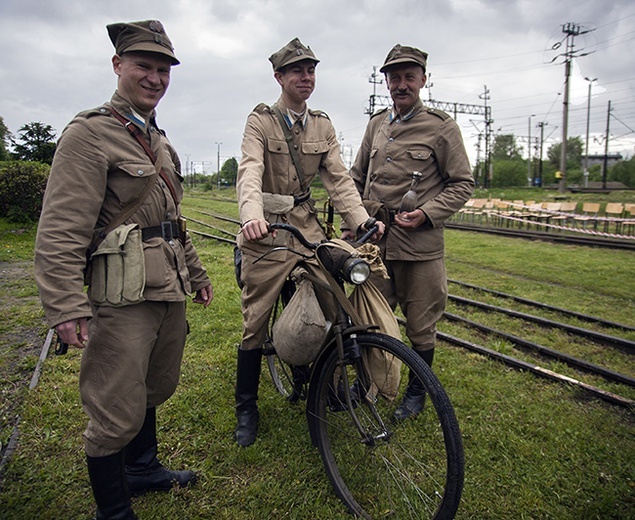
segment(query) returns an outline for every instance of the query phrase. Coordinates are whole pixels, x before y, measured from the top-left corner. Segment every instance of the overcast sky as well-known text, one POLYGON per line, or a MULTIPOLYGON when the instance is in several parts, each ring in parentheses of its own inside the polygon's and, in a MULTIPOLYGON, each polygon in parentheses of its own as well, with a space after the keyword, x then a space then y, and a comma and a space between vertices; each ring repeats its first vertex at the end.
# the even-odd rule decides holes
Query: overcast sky
MULTIPOLYGON (((529 132, 534 140, 541 133, 537 123, 544 122, 545 149, 562 139, 564 86, 565 23, 579 23, 582 34, 574 39, 576 58, 573 63, 570 94, 569 136, 586 137, 588 78, 593 78, 590 119, 590 153, 603 153, 609 99, 612 103, 609 152, 632 156, 635 150, 635 1, 621 0, 143 0, 0 0, 0 116, 14 135, 22 124, 37 121, 51 125, 59 135, 74 114, 108 100, 117 85, 110 61, 114 51, 105 28, 108 23, 156 18, 163 22, 182 63, 173 69, 169 91, 158 106, 158 121, 180 153, 183 163, 193 162, 196 171, 215 171, 219 149, 222 162, 231 155, 239 159, 242 133, 248 112, 260 102, 273 103, 280 93, 267 57, 297 35, 322 60, 317 69, 317 87, 308 104, 329 114, 343 145, 347 161, 357 151, 369 116, 365 114, 374 85, 368 80, 394 44, 412 45, 428 52, 431 89, 422 91, 423 99, 483 106, 486 87, 495 133, 515 134, 526 152, 529 132)), ((483 115, 457 115, 472 163, 477 158, 477 135, 485 129, 483 115)), ((376 85, 378 95, 388 94, 384 83, 376 85)))

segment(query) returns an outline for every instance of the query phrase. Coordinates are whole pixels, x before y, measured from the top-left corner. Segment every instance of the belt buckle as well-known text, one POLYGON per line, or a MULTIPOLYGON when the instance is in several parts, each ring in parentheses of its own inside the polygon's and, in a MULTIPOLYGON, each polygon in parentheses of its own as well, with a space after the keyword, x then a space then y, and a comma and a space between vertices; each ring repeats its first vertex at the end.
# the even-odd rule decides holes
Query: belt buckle
POLYGON ((167 241, 174 239, 172 222, 170 221, 164 221, 160 224, 161 228, 161 232, 162 238, 163 238, 167 241))

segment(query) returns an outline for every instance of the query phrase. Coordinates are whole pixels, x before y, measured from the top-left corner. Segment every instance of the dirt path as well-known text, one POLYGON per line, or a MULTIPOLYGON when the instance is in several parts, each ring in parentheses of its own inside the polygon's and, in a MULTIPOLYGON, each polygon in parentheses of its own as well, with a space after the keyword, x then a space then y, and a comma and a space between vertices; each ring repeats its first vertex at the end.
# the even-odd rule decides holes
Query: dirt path
POLYGON ((44 342, 47 328, 43 320, 38 296, 34 292, 33 270, 31 262, 0 262, 0 460, 2 460, 18 420, 23 400, 25 396, 44 342), (29 316, 37 317, 29 322, 29 316))

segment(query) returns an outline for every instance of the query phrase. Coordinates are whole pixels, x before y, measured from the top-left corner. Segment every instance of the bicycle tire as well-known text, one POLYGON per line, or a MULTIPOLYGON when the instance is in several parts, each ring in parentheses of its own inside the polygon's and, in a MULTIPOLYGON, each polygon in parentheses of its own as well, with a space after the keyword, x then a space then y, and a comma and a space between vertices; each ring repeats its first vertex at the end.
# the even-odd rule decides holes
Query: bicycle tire
POLYGON ((394 338, 379 333, 366 333, 345 339, 344 353, 355 352, 354 345, 359 345, 361 352, 387 355, 386 368, 395 366, 395 362, 402 362, 397 397, 391 400, 381 394, 383 371, 376 368, 371 377, 366 363, 348 358, 343 365, 335 348, 321 365, 310 413, 316 414, 314 425, 317 444, 327 473, 337 495, 354 515, 368 519, 379 518, 448 520, 454 518, 461 498, 464 479, 464 455, 459 425, 449 399, 441 384, 432 371, 410 348, 394 338), (427 393, 425 405, 421 414, 398 422, 392 418, 408 384, 409 370, 423 383, 427 393), (342 399, 341 382, 344 378, 342 368, 346 369, 349 384, 355 382, 359 396, 354 400, 352 413, 342 399), (367 438, 363 438, 353 420, 354 412, 367 438), (375 390, 367 394, 371 379, 376 385, 375 390))
POLYGON ((272 337, 272 332, 273 326, 278 316, 290 300, 295 290, 295 284, 290 280, 286 280, 273 308, 268 326, 267 337, 263 351, 271 379, 278 393, 288 399, 293 399, 295 387, 294 385, 292 367, 280 359, 276 352, 272 337))
POLYGON ((270 351, 265 349, 265 354, 267 365, 271 379, 277 392, 289 400, 293 400, 296 393, 293 377, 293 368, 281 360, 272 347, 270 351))

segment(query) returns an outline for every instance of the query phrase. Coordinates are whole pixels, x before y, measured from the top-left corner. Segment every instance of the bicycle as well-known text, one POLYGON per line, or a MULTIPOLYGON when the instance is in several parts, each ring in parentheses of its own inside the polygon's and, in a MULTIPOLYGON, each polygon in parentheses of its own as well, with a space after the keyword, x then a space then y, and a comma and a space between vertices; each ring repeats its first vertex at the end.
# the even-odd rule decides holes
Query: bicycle
MULTIPOLYGON (((377 331, 374 325, 354 322, 355 310, 348 304, 344 283, 352 283, 351 274, 357 277, 354 283, 366 283, 371 270, 351 252, 333 247, 334 242, 329 240, 318 243, 309 243, 298 229, 287 224, 271 224, 269 228, 291 232, 313 254, 309 255, 284 247, 300 256, 299 265, 306 259, 315 257, 327 282, 305 273, 311 283, 332 293, 337 303, 337 317, 328 330, 316 359, 307 366, 290 366, 281 359, 275 349, 275 340, 270 333, 263 350, 271 377, 278 392, 291 401, 306 400, 306 415, 312 444, 318 448, 326 471, 335 492, 353 515, 367 519, 384 518, 451 519, 455 516, 462 493, 464 478, 464 454, 459 426, 449 398, 432 370, 402 341, 377 331), (417 416, 400 421, 394 418, 394 411, 400 403, 409 381, 417 377, 427 391, 427 403, 417 416), (371 367, 368 360, 373 354, 385 360, 382 367, 371 367), (395 380, 395 367, 399 367, 398 386, 389 387, 387 379, 395 380)), ((293 293, 294 283, 288 279, 279 297, 280 306, 284 307, 293 293)), ((356 242, 358 246, 376 231, 376 226, 356 242)), ((274 324, 279 310, 277 305, 271 320, 274 324)))

